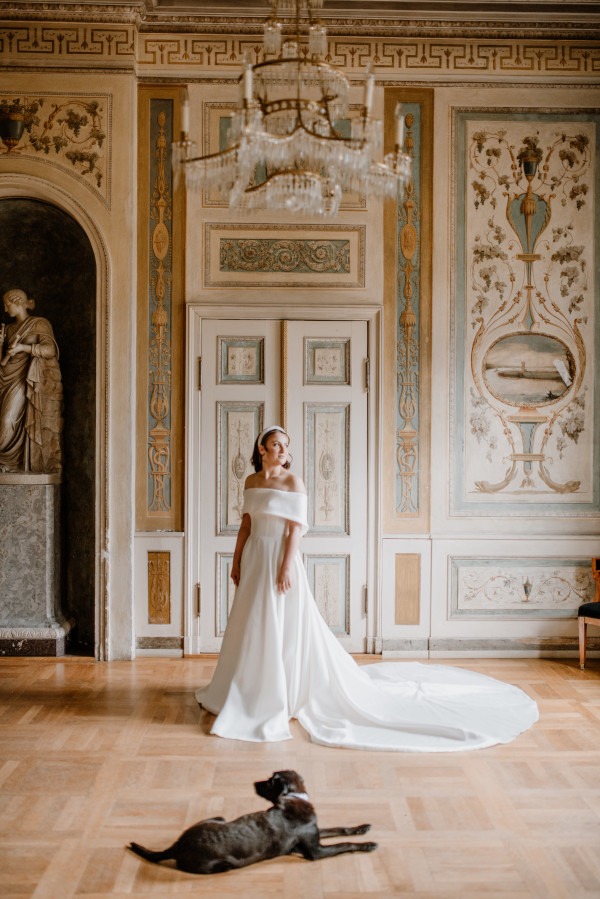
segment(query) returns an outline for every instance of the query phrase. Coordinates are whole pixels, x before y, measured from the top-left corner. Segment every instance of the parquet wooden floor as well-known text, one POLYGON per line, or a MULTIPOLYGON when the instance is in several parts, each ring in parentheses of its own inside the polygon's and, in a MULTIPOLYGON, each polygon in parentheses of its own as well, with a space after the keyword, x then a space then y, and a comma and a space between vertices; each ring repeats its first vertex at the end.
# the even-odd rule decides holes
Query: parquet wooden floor
POLYGON ((0 661, 0 896, 42 899, 130 897, 137 899, 178 896, 336 899, 366 897, 478 897, 506 899, 600 897, 600 661, 580 672, 576 660, 461 660, 455 664, 518 684, 540 703, 541 721, 511 744, 466 753, 418 754, 339 750, 313 745, 294 721, 292 741, 274 744, 248 744, 209 736, 192 689, 210 678, 215 662, 212 658, 101 663, 69 657, 65 660, 4 659, 0 661), (370 837, 380 844, 375 853, 347 855, 312 863, 294 856, 207 878, 143 862, 124 848, 131 839, 153 848, 166 848, 185 827, 207 816, 222 815, 228 819, 266 806, 253 792, 252 783, 281 768, 294 768, 303 774, 322 827, 372 822, 370 837))

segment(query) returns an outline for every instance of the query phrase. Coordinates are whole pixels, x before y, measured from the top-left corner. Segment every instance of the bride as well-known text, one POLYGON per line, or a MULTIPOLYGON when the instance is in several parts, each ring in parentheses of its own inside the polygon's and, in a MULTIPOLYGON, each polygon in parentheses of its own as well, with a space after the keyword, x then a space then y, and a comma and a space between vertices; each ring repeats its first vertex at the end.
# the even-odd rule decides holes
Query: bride
POLYGON ((358 666, 333 635, 317 609, 298 550, 300 539, 307 529, 307 494, 302 480, 289 471, 289 437, 278 425, 265 429, 256 440, 252 460, 256 472, 246 479, 242 520, 236 544, 231 575, 237 588, 213 680, 195 693, 200 705, 216 716, 210 733, 223 737, 249 741, 279 741, 291 738, 289 719, 296 718, 316 743, 347 748, 412 751, 449 751, 481 748, 512 740, 539 718, 536 703, 518 688, 480 674, 446 666, 391 662, 358 666))

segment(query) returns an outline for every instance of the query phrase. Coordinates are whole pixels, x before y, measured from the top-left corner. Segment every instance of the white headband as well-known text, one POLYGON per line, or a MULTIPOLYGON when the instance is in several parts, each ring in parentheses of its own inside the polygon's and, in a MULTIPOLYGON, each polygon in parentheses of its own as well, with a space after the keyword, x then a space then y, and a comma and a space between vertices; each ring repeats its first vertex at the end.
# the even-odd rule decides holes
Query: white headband
POLYGON ((286 431, 280 426, 276 425, 272 425, 264 429, 259 435, 257 439, 257 445, 261 445, 264 436, 270 432, 274 431, 278 431, 282 433, 287 435, 286 431))

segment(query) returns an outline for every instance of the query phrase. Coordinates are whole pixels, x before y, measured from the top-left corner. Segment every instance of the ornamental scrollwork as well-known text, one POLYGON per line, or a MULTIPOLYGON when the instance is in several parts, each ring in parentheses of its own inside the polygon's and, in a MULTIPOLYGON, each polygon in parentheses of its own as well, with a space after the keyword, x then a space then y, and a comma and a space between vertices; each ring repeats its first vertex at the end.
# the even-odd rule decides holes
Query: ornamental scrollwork
POLYGON ((237 272, 261 272, 350 273, 350 242, 346 240, 323 239, 319 240, 297 239, 241 239, 220 238, 220 271, 237 272))
POLYGON ((171 492, 171 287, 172 280, 171 264, 171 232, 170 225, 172 212, 166 131, 167 117, 162 109, 157 116, 158 132, 154 148, 156 175, 152 190, 150 216, 153 223, 150 238, 150 336, 148 362, 148 411, 154 422, 148 433, 148 514, 153 515, 164 515, 170 512, 172 503, 171 492))
POLYGON ((587 438, 589 393, 593 386, 587 362, 592 353, 594 303, 590 269, 594 251, 591 195, 593 182, 590 122, 540 121, 535 122, 475 122, 467 143, 467 252, 466 295, 470 371, 467 378, 467 451, 471 457, 471 491, 486 494, 520 496, 591 495, 591 438, 587 438))
MULTIPOLYGON (((414 515, 419 513, 419 470, 420 448, 419 419, 420 342, 419 337, 420 307, 420 261, 421 230, 420 185, 412 176, 398 202, 398 261, 397 306, 400 311, 397 328, 396 357, 396 378, 397 382, 396 477, 397 485, 396 516, 414 515)), ((404 142, 404 151, 414 157, 416 123, 414 114, 409 112, 406 116, 406 134, 404 142)))
POLYGON ((529 572, 525 575, 495 568, 486 572, 477 569, 465 570, 461 579, 459 604, 462 609, 467 610, 519 609, 525 611, 529 609, 576 609, 581 603, 594 600, 595 586, 591 570, 583 568, 563 568, 557 567, 548 571, 537 570, 529 572))
POLYGON ((52 95, 31 97, 25 96, 6 96, 0 99, 0 157, 35 156, 46 162, 65 167, 108 200, 108 168, 107 99, 98 97, 87 97, 52 95))

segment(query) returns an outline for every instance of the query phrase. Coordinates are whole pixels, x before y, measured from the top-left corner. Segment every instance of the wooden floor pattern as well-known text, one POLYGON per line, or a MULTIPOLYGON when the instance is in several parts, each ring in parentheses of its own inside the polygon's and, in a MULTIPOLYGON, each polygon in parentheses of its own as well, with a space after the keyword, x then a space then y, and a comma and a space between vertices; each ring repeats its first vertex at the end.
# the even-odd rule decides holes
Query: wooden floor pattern
POLYGON ((215 659, 151 659, 106 663, 70 658, 63 660, 4 659, 0 661, 0 896, 42 899, 187 896, 333 899, 366 897, 499 897, 503 899, 600 897, 600 661, 580 672, 576 660, 461 660, 455 664, 518 684, 539 702, 541 721, 511 744, 468 752, 425 754, 339 750, 313 745, 294 721, 293 740, 275 744, 250 744, 209 736, 192 690, 210 678, 215 659), (380 843, 375 853, 346 855, 313 863, 294 857, 266 862, 241 870, 202 878, 145 862, 124 849, 131 839, 153 848, 165 848, 186 826, 211 815, 234 817, 266 806, 253 792, 252 783, 281 768, 294 768, 303 775, 322 826, 373 823, 369 838, 380 843))

